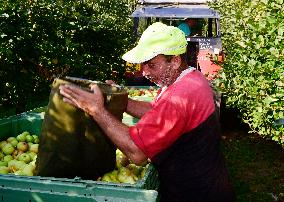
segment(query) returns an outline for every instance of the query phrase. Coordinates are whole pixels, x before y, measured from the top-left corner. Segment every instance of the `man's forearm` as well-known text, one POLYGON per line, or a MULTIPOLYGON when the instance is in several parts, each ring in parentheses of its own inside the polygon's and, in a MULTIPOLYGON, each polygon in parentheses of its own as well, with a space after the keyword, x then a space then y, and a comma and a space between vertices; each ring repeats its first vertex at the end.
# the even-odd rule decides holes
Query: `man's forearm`
POLYGON ((137 118, 141 118, 144 114, 152 108, 151 104, 149 102, 141 101, 134 100, 129 98, 128 101, 127 108, 126 112, 131 115, 137 118))
POLYGON ((140 164, 144 162, 147 158, 144 154, 136 145, 131 138, 129 134, 129 127, 118 120, 110 113, 105 109, 101 109, 100 113, 96 113, 95 115, 92 115, 94 119, 105 133, 120 150, 129 158, 136 164, 140 164))

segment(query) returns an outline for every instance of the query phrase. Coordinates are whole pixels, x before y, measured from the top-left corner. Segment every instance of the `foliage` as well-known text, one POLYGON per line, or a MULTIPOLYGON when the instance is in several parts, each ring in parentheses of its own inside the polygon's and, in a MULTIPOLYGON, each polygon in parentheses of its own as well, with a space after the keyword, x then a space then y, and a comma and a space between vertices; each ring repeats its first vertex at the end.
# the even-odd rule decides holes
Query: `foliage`
POLYGON ((221 25, 222 39, 226 54, 226 62, 222 65, 223 69, 220 74, 220 78, 216 80, 216 84, 224 95, 226 102, 228 106, 237 108, 241 111, 242 120, 250 126, 252 132, 258 132, 261 136, 271 138, 284 146, 284 126, 283 122, 284 118, 284 59, 284 15, 283 0, 228 0, 222 0, 210 5, 221 12, 221 25))
POLYGON ((124 65, 121 56, 125 51, 131 41, 132 29, 132 23, 129 17, 135 1, 123 0, 118 1, 104 0, 82 0, 78 1, 66 0, 41 0, 27 1, 15 0, 11 1, 5 0, 0 1, 0 80, 1 78, 0 91, 1 97, 0 104, 0 108, 16 107, 16 112, 18 113, 26 110, 35 103, 43 100, 47 100, 50 90, 49 86, 54 77, 67 75, 86 78, 96 80, 103 80, 118 75, 113 79, 121 79, 124 72, 124 65))

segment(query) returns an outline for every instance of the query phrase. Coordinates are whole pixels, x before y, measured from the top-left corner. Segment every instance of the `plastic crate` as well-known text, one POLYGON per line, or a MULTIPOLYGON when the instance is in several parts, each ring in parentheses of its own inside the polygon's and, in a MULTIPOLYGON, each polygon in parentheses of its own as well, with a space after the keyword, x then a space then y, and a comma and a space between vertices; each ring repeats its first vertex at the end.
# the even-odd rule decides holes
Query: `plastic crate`
POLYGON ((40 202, 58 202, 68 201, 81 202, 87 202, 92 201, 105 202, 110 201, 115 202, 126 201, 132 202, 141 201, 156 201, 158 195, 157 191, 153 190, 147 190, 131 188, 127 189, 123 187, 108 186, 104 186, 95 184, 90 184, 87 182, 75 179, 71 180, 67 179, 51 178, 28 177, 20 176, 6 175, 2 175, 0 179, 0 197, 1 201, 20 202, 24 201, 35 202, 33 201, 40 202))
POLYGON ((41 127, 44 116, 44 111, 40 112, 28 112, 8 117, 9 118, 0 119, 0 132, 1 130, 0 136, 0 140, 2 140, 7 138, 11 136, 15 136, 17 135, 25 130, 31 132, 31 133, 39 135, 41 131, 41 127))
MULTIPOLYGON (((157 190, 159 185, 158 174, 154 167, 150 164, 142 179, 133 184, 121 183, 114 183, 90 180, 84 180, 80 178, 71 179, 43 177, 37 176, 31 177, 11 175, 0 175, 0 200, 5 201, 75 201, 152 201, 156 201, 157 195, 157 190)), ((15 136, 24 131, 28 131, 34 134, 40 134, 41 127, 44 115, 45 106, 28 112, 2 119, 0 119, 0 141, 11 136, 15 136)), ((131 118, 125 114, 123 122, 129 125, 133 125, 137 120, 131 118)))

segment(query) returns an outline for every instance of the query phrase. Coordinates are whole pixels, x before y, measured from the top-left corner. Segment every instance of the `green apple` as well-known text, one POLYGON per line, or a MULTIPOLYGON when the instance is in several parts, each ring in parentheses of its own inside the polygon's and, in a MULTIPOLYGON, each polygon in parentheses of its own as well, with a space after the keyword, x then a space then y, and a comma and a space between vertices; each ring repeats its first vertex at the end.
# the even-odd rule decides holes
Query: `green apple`
POLYGON ((125 167, 121 167, 119 170, 117 178, 120 182, 124 183, 128 183, 133 184, 135 183, 135 178, 134 180, 133 175, 129 169, 125 167))
POLYGON ((10 172, 14 173, 15 172, 18 170, 22 169, 26 164, 25 162, 16 160, 14 160, 16 159, 12 160, 8 162, 8 166, 10 170, 10 172))
POLYGON ((26 152, 30 157, 32 161, 36 159, 37 155, 35 152, 29 151, 27 152, 26 152))
POLYGON ((121 151, 117 149, 116 152, 116 166, 118 169, 122 167, 125 167, 126 166, 130 163, 128 157, 127 159, 126 155, 124 155, 121 151))
POLYGON ((23 151, 23 152, 27 151, 29 146, 28 145, 26 142, 20 142, 17 144, 17 148, 19 151, 23 151))
POLYGON ((8 162, 2 161, 0 161, 0 166, 7 166, 8 164, 8 162))
POLYGON ((8 143, 7 141, 1 141, 0 144, 0 148, 1 150, 4 146, 4 145, 8 143))
POLYGON ((8 167, 10 168, 14 166, 17 161, 18 160, 14 159, 8 162, 8 167))
POLYGON ((39 142, 39 137, 36 135, 32 135, 34 139, 33 143, 38 144, 39 142))
POLYGON ((31 145, 35 144, 31 142, 29 142, 27 143, 29 148, 31 147, 31 145))
POLYGON ((105 173, 107 174, 104 174, 101 180, 102 181, 108 182, 112 182, 111 178, 109 173, 105 173))
POLYGON ((15 139, 10 142, 13 146, 14 147, 16 147, 18 143, 18 141, 19 140, 15 139))
POLYGON ((34 168, 36 167, 36 160, 34 160, 29 163, 29 164, 35 167, 34 168))
POLYGON ((6 141, 10 143, 11 141, 16 140, 16 137, 9 137, 9 139, 8 137, 6 141))
POLYGON ((15 164, 15 169, 18 170, 22 169, 26 164, 25 162, 21 161, 17 161, 15 164))
POLYGON ((22 142, 26 141, 26 136, 29 135, 30 135, 30 133, 26 131, 24 131, 24 132, 20 134, 16 137, 19 142, 22 142))
POLYGON ((0 166, 0 174, 8 174, 9 172, 9 168, 5 166, 0 166))
POLYGON ((29 142, 33 143, 34 139, 32 135, 26 135, 26 141, 29 142))
POLYGON ((22 154, 18 157, 19 162, 20 161, 24 161, 22 162, 29 163, 31 160, 31 158, 29 154, 25 153, 24 153, 22 154))
POLYGON ((117 180, 118 174, 118 170, 112 170, 114 171, 110 172, 110 175, 109 175, 113 183, 114 182, 119 182, 118 178, 117 180))
POLYGON ((130 171, 131 169, 131 171, 135 176, 139 176, 143 168, 142 166, 138 166, 132 163, 127 166, 127 167, 130 171))
POLYGON ((18 143, 18 139, 17 141, 16 137, 9 137, 7 140, 8 143, 11 143, 15 148, 18 143))
POLYGON ((4 145, 2 149, 3 153, 7 155, 12 154, 14 152, 14 148, 12 144, 10 143, 8 143, 4 145))
POLYGON ((34 144, 30 146, 29 151, 33 152, 37 154, 38 152, 38 150, 39 144, 34 144))
POLYGON ((3 159, 3 161, 8 162, 14 159, 11 155, 6 155, 3 159))
POLYGON ((27 164, 29 165, 25 165, 21 170, 22 171, 21 174, 27 176, 33 176, 33 172, 35 168, 33 165, 27 164))

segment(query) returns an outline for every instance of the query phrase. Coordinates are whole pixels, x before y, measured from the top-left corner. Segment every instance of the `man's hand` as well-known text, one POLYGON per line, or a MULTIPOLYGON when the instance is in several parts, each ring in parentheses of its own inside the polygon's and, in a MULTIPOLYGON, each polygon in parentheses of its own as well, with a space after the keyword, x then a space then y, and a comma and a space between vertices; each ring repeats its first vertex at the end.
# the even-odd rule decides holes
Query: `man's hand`
POLYGON ((74 85, 66 84, 59 87, 60 93, 64 96, 63 101, 70 104, 83 110, 93 117, 98 124, 104 132, 111 140, 115 144, 116 144, 121 151, 125 154, 135 163, 139 165, 144 162, 147 158, 143 152, 137 146, 130 137, 129 132, 129 127, 116 118, 109 112, 105 109, 104 104, 104 100, 103 95, 99 87, 95 84, 91 86, 93 93, 88 92, 74 85))
POLYGON ((116 85, 116 83, 112 80, 107 80, 104 82, 110 85, 116 85))
POLYGON ((94 116, 98 113, 100 113, 100 110, 104 108, 104 100, 102 92, 96 84, 91 85, 91 89, 93 93, 88 92, 74 85, 68 84, 64 84, 66 85, 62 85, 58 88, 60 89, 60 94, 64 95, 63 101, 81 109, 91 115, 94 116))

